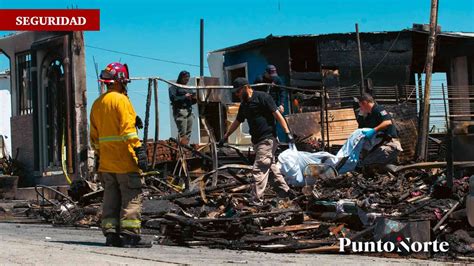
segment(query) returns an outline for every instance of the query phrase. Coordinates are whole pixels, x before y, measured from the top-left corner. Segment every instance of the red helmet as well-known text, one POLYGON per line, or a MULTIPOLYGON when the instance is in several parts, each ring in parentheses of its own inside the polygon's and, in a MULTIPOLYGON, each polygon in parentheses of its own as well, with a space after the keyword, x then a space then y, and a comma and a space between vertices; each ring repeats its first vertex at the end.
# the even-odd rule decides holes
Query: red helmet
POLYGON ((99 81, 106 83, 109 83, 120 82, 125 84, 130 82, 129 75, 128 67, 127 64, 123 64, 115 62, 107 65, 107 67, 103 70, 101 72, 99 81))

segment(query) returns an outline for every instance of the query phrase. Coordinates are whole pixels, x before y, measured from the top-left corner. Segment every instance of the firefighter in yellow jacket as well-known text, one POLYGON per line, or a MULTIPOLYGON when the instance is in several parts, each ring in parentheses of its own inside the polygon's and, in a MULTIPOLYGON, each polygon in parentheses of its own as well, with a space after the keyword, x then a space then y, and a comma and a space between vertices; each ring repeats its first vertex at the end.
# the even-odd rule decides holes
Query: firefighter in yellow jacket
POLYGON ((93 104, 90 116, 91 125, 90 130, 91 143, 99 158, 99 172, 104 189, 102 220, 101 226, 105 236, 107 246, 130 247, 150 247, 151 243, 143 240, 140 236, 142 196, 142 181, 141 172, 147 169, 147 159, 144 147, 141 143, 138 136, 136 126, 137 117, 133 107, 127 95, 127 85, 130 81, 127 65, 123 65, 119 63, 111 63, 101 72, 100 81, 106 84, 107 92, 99 97, 93 104))

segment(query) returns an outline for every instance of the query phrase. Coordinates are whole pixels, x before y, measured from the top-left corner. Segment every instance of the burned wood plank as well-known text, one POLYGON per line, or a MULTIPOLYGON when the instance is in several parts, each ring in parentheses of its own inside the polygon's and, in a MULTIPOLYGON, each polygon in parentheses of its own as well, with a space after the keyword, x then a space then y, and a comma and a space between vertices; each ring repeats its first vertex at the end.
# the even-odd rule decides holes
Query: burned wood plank
POLYGON ((270 244, 268 245, 261 245, 257 247, 254 248, 255 250, 260 251, 269 252, 282 253, 294 251, 291 244, 270 244))
POLYGON ((234 193, 246 190, 250 188, 250 185, 243 185, 232 189, 230 189, 230 192, 234 193))
POLYGON ((282 239, 286 239, 285 238, 284 236, 274 235, 245 235, 239 240, 249 243, 266 243, 271 242, 282 239))
POLYGON ((323 85, 321 81, 308 80, 298 79, 290 79, 290 82, 291 86, 300 87, 320 87, 323 85))
POLYGON ((339 245, 335 245, 333 246, 326 246, 314 248, 304 249, 296 250, 297 253, 338 253, 340 248, 339 245))
POLYGON ((444 216, 433 228, 433 231, 436 232, 446 220, 449 216, 461 203, 462 202, 464 202, 464 197, 454 205, 444 216))
MULTIPOLYGON (((402 171, 413 169, 427 169, 438 168, 442 168, 447 166, 447 162, 421 162, 423 163, 418 163, 407 165, 400 166, 390 165, 392 164, 386 165, 387 170, 388 170, 393 173, 396 173, 402 171)), ((454 167, 463 168, 474 167, 474 161, 464 161, 460 162, 453 162, 454 167)))
MULTIPOLYGON (((194 191, 190 191, 179 194, 174 194, 163 196, 158 199, 163 200, 174 200, 180 198, 187 197, 191 197, 195 196, 200 195, 201 191, 200 190, 196 190, 194 191)), ((233 182, 235 183, 216 185, 218 186, 213 187, 209 187, 205 188, 205 192, 207 193, 216 191, 238 187, 242 184, 238 183, 233 182)))
POLYGON ((195 239, 199 241, 204 241, 209 242, 226 246, 228 246, 232 243, 228 240, 223 238, 219 238, 203 237, 196 236, 195 239))
POLYGON ((169 213, 164 215, 164 218, 175 221, 183 225, 188 226, 195 227, 199 227, 200 229, 204 229, 199 223, 195 221, 195 219, 190 218, 182 216, 173 213, 169 213))
POLYGON ((176 223, 174 222, 164 218, 154 218, 156 219, 151 219, 147 221, 146 220, 145 226, 148 228, 155 229, 159 229, 164 225, 170 224, 171 225, 176 223))
POLYGON ((298 209, 286 209, 284 210, 258 213, 241 216, 234 217, 228 218, 201 218, 195 219, 189 218, 175 214, 170 213, 165 215, 165 218, 169 218, 183 223, 187 225, 193 225, 197 223, 209 223, 228 222, 240 220, 251 219, 263 217, 269 217, 289 213, 299 213, 302 211, 298 209))
POLYGON ((294 225, 284 226, 270 227, 266 228, 261 232, 270 234, 275 233, 289 232, 302 231, 317 229, 319 228, 321 224, 319 223, 312 223, 310 224, 304 224, 294 225))
POLYGON ((102 197, 103 197, 104 193, 104 189, 102 188, 95 191, 91 192, 82 196, 79 200, 79 203, 83 205, 89 204, 89 203, 95 199, 102 197))

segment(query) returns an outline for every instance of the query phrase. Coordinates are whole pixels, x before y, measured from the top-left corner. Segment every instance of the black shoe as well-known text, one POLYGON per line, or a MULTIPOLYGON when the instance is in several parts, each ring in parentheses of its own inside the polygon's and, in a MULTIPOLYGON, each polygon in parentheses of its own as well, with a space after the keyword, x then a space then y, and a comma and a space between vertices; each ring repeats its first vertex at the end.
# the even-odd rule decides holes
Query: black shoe
POLYGON ((140 237, 140 235, 132 234, 122 234, 123 238, 123 247, 128 248, 151 248, 152 246, 152 242, 150 241, 145 240, 140 237))
POLYGON ((106 241, 105 245, 108 246, 117 247, 121 247, 123 246, 122 239, 119 234, 115 233, 107 233, 106 236, 106 241))

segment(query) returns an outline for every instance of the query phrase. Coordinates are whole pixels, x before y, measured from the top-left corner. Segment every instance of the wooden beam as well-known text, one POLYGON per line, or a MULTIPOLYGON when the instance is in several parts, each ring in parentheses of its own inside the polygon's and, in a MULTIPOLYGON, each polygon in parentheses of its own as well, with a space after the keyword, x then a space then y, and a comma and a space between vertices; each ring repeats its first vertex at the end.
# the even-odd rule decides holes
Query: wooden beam
POLYGON ((320 227, 320 222, 315 222, 317 223, 302 224, 285 226, 281 226, 271 227, 266 228, 261 232, 270 234, 275 233, 289 232, 302 231, 317 229, 320 227))
POLYGON ((337 245, 333 246, 326 246, 314 248, 306 249, 296 250, 296 253, 338 253, 339 251, 339 246, 337 245))
POLYGON ((320 72, 296 72, 292 71, 289 76, 293 79, 298 80, 317 80, 322 81, 322 76, 320 72))
POLYGON ((300 87, 318 87, 322 86, 322 82, 320 81, 309 80, 297 79, 290 79, 290 82, 291 86, 300 87))

